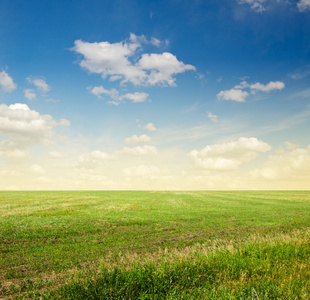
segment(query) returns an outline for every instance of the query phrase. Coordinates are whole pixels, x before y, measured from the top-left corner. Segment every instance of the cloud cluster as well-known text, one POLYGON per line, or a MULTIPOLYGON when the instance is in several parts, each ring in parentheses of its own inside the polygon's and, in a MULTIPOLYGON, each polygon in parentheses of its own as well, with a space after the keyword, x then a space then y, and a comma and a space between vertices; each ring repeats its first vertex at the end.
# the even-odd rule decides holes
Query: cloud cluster
POLYGON ((31 89, 25 89, 24 92, 25 99, 26 98, 31 101, 36 99, 36 93, 31 89))
POLYGON ((90 169, 97 169, 101 167, 107 163, 105 162, 115 159, 115 156, 102 151, 96 150, 82 155, 81 155, 75 165, 75 167, 79 168, 90 169))
POLYGON ((237 141, 207 146, 200 151, 196 150, 191 151, 188 156, 193 162, 197 168, 201 168, 207 170, 214 170, 221 171, 234 170, 238 169, 241 164, 249 161, 255 158, 262 152, 266 152, 270 150, 271 146, 264 142, 254 137, 249 138, 241 137, 237 141))
POLYGON ((91 43, 80 40, 75 40, 75 46, 71 49, 83 56, 83 59, 79 62, 80 66, 93 73, 101 74, 103 78, 109 77, 110 82, 120 80, 122 84, 129 82, 136 86, 145 85, 152 86, 156 85, 171 86, 175 86, 175 75, 190 70, 197 70, 194 66, 179 61, 174 54, 166 52, 159 54, 152 53, 152 54, 145 53, 140 57, 137 56, 137 50, 142 48, 143 43, 150 43, 156 46, 160 45, 160 41, 154 38, 150 42, 143 36, 138 36, 131 34, 128 40, 116 43, 102 42, 97 42, 91 43))
POLYGON ((42 79, 35 79, 28 77, 27 80, 36 87, 39 91, 43 93, 48 93, 46 92, 50 91, 50 86, 42 79))
POLYGON ((217 99, 220 100, 229 100, 237 102, 245 102, 245 100, 250 94, 246 91, 243 89, 249 89, 249 90, 252 95, 256 94, 256 92, 263 92, 268 93, 275 90, 280 90, 284 89, 285 85, 283 82, 279 81, 271 81, 267 84, 263 84, 258 82, 253 84, 250 84, 245 81, 244 81, 240 83, 240 84, 229 90, 220 91, 217 95, 217 99))
POLYGON ((134 103, 141 103, 146 101, 149 96, 147 93, 143 92, 128 93, 124 95, 120 95, 118 90, 117 90, 113 88, 109 90, 105 89, 102 85, 92 88, 90 88, 90 93, 91 93, 96 96, 100 99, 103 99, 102 95, 106 95, 112 99, 112 100, 108 101, 108 103, 116 105, 119 105, 120 103, 125 101, 126 99, 131 101, 134 103))
POLYGON ((57 122, 49 115, 42 115, 38 112, 29 108, 26 104, 20 103, 16 103, 8 106, 4 104, 0 104, 0 136, 4 137, 4 140, 0 142, 0 151, 5 152, 9 155, 15 151, 14 153, 19 155, 23 153, 25 154, 25 148, 34 144, 42 144, 47 145, 51 143, 54 135, 54 126, 70 126, 70 121, 63 119, 57 122))
POLYGON ((1 72, 0 73, 0 85, 3 91, 6 92, 11 92, 15 90, 17 86, 14 82, 12 78, 4 71, 3 71, 1 72))
POLYGON ((310 145, 305 149, 295 147, 298 145, 291 146, 294 145, 290 143, 286 143, 287 150, 283 149, 276 154, 268 156, 268 159, 261 168, 256 169, 250 173, 255 177, 253 178, 261 178, 271 180, 292 179, 296 181, 297 179, 310 180, 310 145))
MULTIPOLYGON (((27 78, 27 79, 29 83, 35 86, 37 91, 44 95, 48 92, 50 91, 50 86, 42 79, 34 79, 30 77, 27 78)), ((36 99, 36 95, 37 96, 34 90, 32 89, 25 89, 24 92, 24 97, 31 101, 36 99)))
POLYGON ((147 93, 143 92, 137 92, 133 93, 128 93, 122 96, 121 95, 121 100, 125 99, 129 99, 130 100, 134 103, 141 103, 146 101, 149 96, 147 93))
POLYGON ((246 97, 250 96, 249 95, 246 91, 243 91, 240 89, 233 88, 233 89, 222 91, 217 94, 217 99, 220 100, 229 100, 239 102, 245 102, 246 97))

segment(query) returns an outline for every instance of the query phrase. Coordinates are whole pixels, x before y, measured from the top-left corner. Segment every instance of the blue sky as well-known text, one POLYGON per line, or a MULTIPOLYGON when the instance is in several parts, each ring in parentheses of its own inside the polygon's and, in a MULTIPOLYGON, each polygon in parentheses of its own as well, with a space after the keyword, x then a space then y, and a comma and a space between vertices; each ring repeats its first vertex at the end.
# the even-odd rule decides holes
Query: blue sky
POLYGON ((184 0, 148 1, 33 1, 0 1, 0 189, 180 189, 310 189, 310 0, 272 0, 190 1, 184 0))

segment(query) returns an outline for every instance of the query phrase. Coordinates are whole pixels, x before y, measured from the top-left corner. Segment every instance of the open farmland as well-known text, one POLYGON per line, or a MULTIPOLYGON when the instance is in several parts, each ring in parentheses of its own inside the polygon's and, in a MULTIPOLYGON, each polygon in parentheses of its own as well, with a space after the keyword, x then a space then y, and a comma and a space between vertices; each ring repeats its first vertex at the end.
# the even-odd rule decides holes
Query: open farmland
POLYGON ((176 192, 153 192, 68 191, 64 192, 0 192, 0 299, 20 298, 51 299, 310 299, 310 191, 252 192, 248 191, 176 192))

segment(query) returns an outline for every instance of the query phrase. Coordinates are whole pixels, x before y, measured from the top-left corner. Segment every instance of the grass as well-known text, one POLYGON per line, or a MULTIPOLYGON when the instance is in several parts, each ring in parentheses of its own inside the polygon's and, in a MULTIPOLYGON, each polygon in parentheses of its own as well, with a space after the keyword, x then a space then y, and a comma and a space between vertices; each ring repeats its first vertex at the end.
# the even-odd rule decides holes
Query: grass
POLYGON ((310 191, 253 192, 88 192, 0 192, 0 299, 211 299, 310 299, 310 191))

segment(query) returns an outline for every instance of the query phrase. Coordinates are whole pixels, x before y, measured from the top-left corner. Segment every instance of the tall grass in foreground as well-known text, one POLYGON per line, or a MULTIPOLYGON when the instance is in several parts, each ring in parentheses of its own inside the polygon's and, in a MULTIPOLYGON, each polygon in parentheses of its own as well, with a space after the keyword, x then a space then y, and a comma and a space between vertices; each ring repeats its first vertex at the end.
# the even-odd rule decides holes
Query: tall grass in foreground
POLYGON ((310 299, 310 192, 282 192, 18 192, 0 192, 0 299, 285 299, 310 299))
POLYGON ((142 264, 129 262, 117 267, 103 267, 95 274, 85 270, 72 276, 67 283, 58 288, 46 291, 40 289, 40 284, 27 280, 3 290, 9 294, 13 291, 23 293, 15 299, 31 298, 44 299, 194 299, 310 299, 310 230, 295 232, 293 236, 284 234, 271 237, 253 235, 249 241, 239 247, 235 247, 230 243, 223 245, 218 244, 215 249, 206 249, 202 246, 195 247, 174 253, 175 257, 172 261, 165 261, 158 264, 151 262, 142 264))

